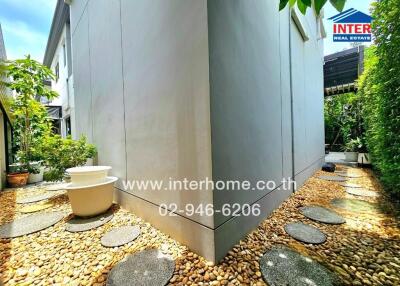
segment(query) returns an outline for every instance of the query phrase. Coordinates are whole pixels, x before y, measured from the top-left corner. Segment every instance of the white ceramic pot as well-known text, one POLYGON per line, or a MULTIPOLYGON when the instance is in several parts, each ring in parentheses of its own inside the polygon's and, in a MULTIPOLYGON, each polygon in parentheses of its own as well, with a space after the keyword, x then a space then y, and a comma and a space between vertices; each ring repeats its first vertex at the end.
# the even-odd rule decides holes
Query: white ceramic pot
POLYGON ((107 177, 105 178, 99 178, 104 181, 99 183, 83 186, 82 181, 77 185, 73 182, 69 183, 66 188, 73 212, 75 215, 84 217, 93 216, 100 214, 108 210, 111 206, 113 202, 114 183, 119 179, 115 177, 107 177))
POLYGON ((37 174, 31 173, 29 173, 28 180, 28 184, 31 184, 41 182, 43 181, 44 167, 40 167, 39 170, 41 171, 37 174))
POLYGON ((66 170, 69 175, 71 179, 71 183, 75 186, 86 186, 106 182, 107 180, 108 171, 111 170, 111 166, 84 166, 78 167, 70 168, 66 170))
POLYGON ((345 161, 350 162, 358 162, 358 152, 344 152, 345 157, 345 161))

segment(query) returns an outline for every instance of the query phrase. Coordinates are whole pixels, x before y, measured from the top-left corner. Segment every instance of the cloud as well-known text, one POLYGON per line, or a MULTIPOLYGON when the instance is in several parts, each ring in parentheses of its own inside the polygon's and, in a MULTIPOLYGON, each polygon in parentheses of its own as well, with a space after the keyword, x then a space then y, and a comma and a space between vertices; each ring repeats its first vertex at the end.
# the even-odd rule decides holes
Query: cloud
POLYGON ((15 21, 3 20, 1 24, 2 26, 3 34, 6 46, 7 57, 10 59, 14 59, 23 57, 24 55, 31 54, 32 58, 33 58, 39 61, 42 61, 45 48, 47 41, 47 34, 37 31, 24 22, 20 21, 15 21))
POLYGON ((56 0, 28 0, 30 1, 24 0, 2 0, 2 5, 7 5, 16 9, 21 10, 29 11, 29 13, 40 15, 48 15, 49 11, 51 14, 54 12, 55 6, 57 2, 56 0))

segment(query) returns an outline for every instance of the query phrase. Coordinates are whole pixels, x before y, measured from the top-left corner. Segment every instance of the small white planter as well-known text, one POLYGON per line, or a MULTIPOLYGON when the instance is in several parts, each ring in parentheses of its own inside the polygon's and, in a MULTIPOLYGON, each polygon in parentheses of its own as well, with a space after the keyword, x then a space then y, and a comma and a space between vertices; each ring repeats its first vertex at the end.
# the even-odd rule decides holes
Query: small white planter
POLYGON ((358 162, 358 152, 344 152, 345 157, 345 161, 350 162, 358 162))
POLYGON ((28 180, 28 184, 31 184, 41 182, 43 181, 44 167, 41 167, 39 168, 40 172, 38 174, 30 173, 29 174, 28 180))
POLYGON ((73 212, 75 215, 84 217, 97 215, 102 213, 109 209, 113 202, 114 183, 119 179, 115 177, 108 177, 107 175, 111 167, 105 166, 86 166, 84 167, 79 167, 67 169, 68 174, 71 176, 71 182, 66 187, 73 212))

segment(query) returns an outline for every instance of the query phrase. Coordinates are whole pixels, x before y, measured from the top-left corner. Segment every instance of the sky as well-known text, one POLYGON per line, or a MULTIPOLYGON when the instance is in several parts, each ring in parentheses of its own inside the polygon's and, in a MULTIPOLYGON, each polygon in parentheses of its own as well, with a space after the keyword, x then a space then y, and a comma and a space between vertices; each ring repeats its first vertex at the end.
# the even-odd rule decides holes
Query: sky
MULTIPOLYGON (((57 0, 0 0, 0 22, 2 27, 6 50, 8 59, 12 59, 21 58, 28 54, 38 61, 42 62, 54 11, 57 0)), ((324 53, 325 55, 340 51, 351 47, 349 43, 334 43, 332 40, 332 30, 333 28, 332 21, 326 20, 338 13, 328 2, 324 9, 324 24, 327 32, 327 36, 324 42, 324 53)), ((353 8, 370 15, 369 10, 370 3, 374 0, 347 0, 345 9, 353 8)))
MULTIPOLYGON (((327 34, 327 36, 324 41, 324 54, 326 55, 341 51, 345 49, 351 48, 350 43, 343 43, 333 42, 332 37, 333 39, 333 26, 332 21, 327 19, 339 13, 332 5, 328 2, 324 8, 324 24, 327 34)), ((347 0, 344 9, 345 10, 353 8, 369 15, 371 14, 369 10, 370 5, 374 0, 347 0)))
POLYGON ((57 0, 0 0, 0 22, 2 29, 8 59, 14 59, 21 58, 28 54, 33 58, 41 62, 42 62, 47 42, 49 32, 55 7, 57 0))

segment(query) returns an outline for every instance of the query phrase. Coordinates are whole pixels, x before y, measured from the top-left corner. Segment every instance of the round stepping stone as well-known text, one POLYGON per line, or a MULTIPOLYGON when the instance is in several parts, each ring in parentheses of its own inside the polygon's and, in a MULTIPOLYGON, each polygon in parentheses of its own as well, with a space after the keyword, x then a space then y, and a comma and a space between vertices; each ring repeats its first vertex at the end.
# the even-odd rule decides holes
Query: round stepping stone
POLYGON ((111 270, 106 283, 107 286, 129 286, 133 285, 142 286, 163 286, 167 284, 173 275, 175 268, 175 262, 169 257, 163 254, 158 250, 145 250, 129 256, 124 260, 119 263, 111 270))
POLYGON ((141 232, 139 227, 135 226, 124 226, 117 228, 113 229, 104 235, 101 239, 101 244, 106 247, 117 247, 123 245, 132 241, 137 238, 140 234, 141 232))
POLYGON ((329 176, 321 175, 323 176, 318 176, 319 179, 330 181, 341 182, 345 182, 346 180, 345 178, 338 176, 329 176))
POLYGON ((379 195, 378 193, 367 189, 359 188, 358 189, 354 188, 347 188, 346 191, 349 194, 357 196, 372 197, 378 197, 379 195))
POLYGON ((353 199, 342 199, 336 198, 338 199, 334 199, 330 202, 332 206, 354 212, 377 212, 377 206, 376 204, 365 201, 353 199))
POLYGON ((34 233, 45 229, 55 224, 60 221, 64 218, 65 214, 64 212, 47 212, 45 213, 41 213, 35 214, 14 220, 15 221, 0 226, 0 238, 13 238, 34 233))
POLYGON ((57 184, 52 184, 45 187, 46 190, 49 191, 55 191, 66 190, 66 187, 67 183, 59 183, 57 184))
POLYGON ((113 217, 113 213, 109 211, 109 212, 100 215, 95 217, 87 218, 82 218, 76 217, 70 220, 66 223, 66 231, 73 232, 82 232, 90 230, 101 226, 110 221, 113 217))
POLYGON ((345 223, 345 219, 342 217, 337 213, 329 209, 319 206, 305 206, 307 207, 302 207, 300 208, 300 212, 306 217, 319 222, 330 224, 340 224, 345 223))
POLYGON ((349 174, 346 172, 335 172, 335 174, 336 174, 343 177, 352 178, 360 178, 364 176, 360 175, 354 174, 349 174))
POLYGON ((20 199, 17 199, 16 202, 18 204, 24 204, 37 202, 50 199, 51 198, 55 197, 55 194, 49 193, 45 193, 43 194, 37 195, 20 199))
POLYGON ((28 205, 20 209, 19 212, 24 213, 31 213, 43 210, 49 208, 53 206, 53 204, 49 203, 44 203, 46 204, 42 204, 28 205))
POLYGON ((342 182, 344 183, 340 183, 338 184, 344 187, 355 188, 362 188, 362 186, 361 185, 347 182, 342 182))
POLYGON ((316 228, 316 227, 299 222, 294 222, 296 223, 291 223, 287 224, 284 228, 287 233, 292 237, 295 239, 308 244, 320 244, 325 242, 326 240, 326 235, 316 228))
POLYGON ((308 257, 301 254, 287 247, 274 247, 266 253, 260 260, 260 267, 262 275, 268 285, 279 285, 296 286, 300 285, 304 286, 311 285, 321 285, 328 286, 339 285, 339 280, 335 275, 322 265, 308 257))

